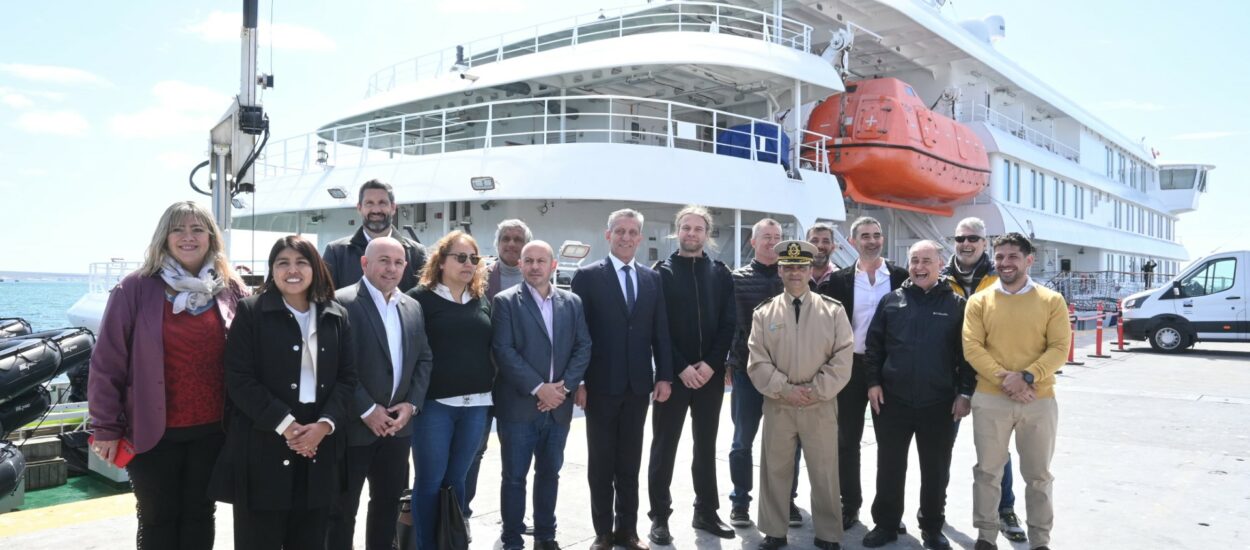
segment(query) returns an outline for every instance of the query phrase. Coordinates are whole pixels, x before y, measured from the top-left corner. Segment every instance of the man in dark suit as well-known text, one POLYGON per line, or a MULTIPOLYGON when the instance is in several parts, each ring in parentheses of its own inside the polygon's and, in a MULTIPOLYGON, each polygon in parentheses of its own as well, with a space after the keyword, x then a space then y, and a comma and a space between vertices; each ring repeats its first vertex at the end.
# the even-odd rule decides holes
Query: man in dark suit
POLYGON ((865 424, 865 413, 868 403, 865 354, 866 336, 878 304, 883 297, 900 287, 909 276, 908 271, 886 260, 881 254, 886 242, 880 222, 873 218, 865 216, 855 220, 850 227, 851 241, 859 256, 855 264, 836 272, 820 285, 819 292, 839 301, 851 322, 854 334, 854 350, 851 380, 838 395, 838 439, 839 469, 843 528, 848 531, 858 520, 858 512, 863 500, 860 476, 860 444, 865 424))
POLYGON ((573 400, 567 398, 571 388, 579 386, 590 361, 591 341, 580 298, 571 292, 555 288, 550 279, 557 263, 552 248, 544 241, 533 241, 522 248, 520 262, 525 282, 502 291, 494 298, 492 307, 493 349, 499 372, 494 395, 503 466, 503 481, 501 490, 502 542, 504 550, 523 548, 526 479, 532 459, 534 463, 534 546, 541 550, 560 550, 555 540, 556 523, 555 512, 559 475, 572 416, 573 400))
POLYGON ((366 548, 370 550, 390 550, 394 538, 401 491, 409 484, 408 457, 412 429, 409 421, 424 401, 432 366, 432 356, 426 337, 422 312, 417 302, 397 289, 408 262, 402 243, 387 237, 377 237, 369 243, 361 260, 363 277, 357 284, 337 291, 336 298, 347 311, 354 334, 354 351, 359 380, 349 407, 354 418, 345 427, 348 445, 346 455, 347 487, 339 502, 338 512, 332 516, 328 547, 332 550, 350 550, 363 482, 368 478, 370 493, 366 529, 366 548))
POLYGON ((635 261, 635 253, 642 240, 643 215, 631 209, 623 209, 610 214, 605 237, 610 246, 610 256, 601 262, 580 268, 572 282, 572 290, 581 298, 593 344, 590 364, 583 385, 577 389, 576 403, 586 411, 589 454, 587 469, 591 493, 592 515, 596 538, 590 550, 611 550, 614 544, 633 550, 647 550, 637 535, 638 483, 649 394, 654 388, 655 402, 665 402, 670 395, 673 370, 665 301, 659 273, 635 261))
POLYGON ((323 259, 329 270, 335 288, 344 288, 356 284, 363 276, 361 259, 369 242, 377 237, 390 237, 398 241, 404 248, 406 263, 397 288, 405 292, 416 286, 419 274, 425 263, 426 254, 425 249, 421 244, 400 234, 392 224, 398 208, 392 186, 374 178, 362 184, 359 191, 357 209, 362 219, 361 227, 351 236, 330 242, 324 250, 323 259))

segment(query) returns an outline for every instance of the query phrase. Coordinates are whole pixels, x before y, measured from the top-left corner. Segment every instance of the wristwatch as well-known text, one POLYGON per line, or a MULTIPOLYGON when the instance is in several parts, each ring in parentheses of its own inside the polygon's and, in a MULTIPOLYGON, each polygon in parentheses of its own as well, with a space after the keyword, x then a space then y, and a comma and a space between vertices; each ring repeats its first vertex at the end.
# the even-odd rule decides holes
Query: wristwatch
POLYGON ((1033 374, 1029 372, 1023 372, 1022 377, 1027 384, 1031 386, 1034 384, 1035 378, 1033 374))

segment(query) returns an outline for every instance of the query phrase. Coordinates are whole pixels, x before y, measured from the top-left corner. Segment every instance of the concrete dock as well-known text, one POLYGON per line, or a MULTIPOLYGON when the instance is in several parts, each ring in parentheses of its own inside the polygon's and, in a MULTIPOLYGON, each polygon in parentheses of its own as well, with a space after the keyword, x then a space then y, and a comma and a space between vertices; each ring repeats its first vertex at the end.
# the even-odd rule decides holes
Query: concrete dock
MULTIPOLYGON (((1053 464, 1056 521, 1051 546, 1055 548, 1250 548, 1250 345, 1202 344, 1189 353, 1174 356, 1153 353, 1145 343, 1135 342, 1128 353, 1112 353, 1111 359, 1093 359, 1092 335, 1084 334, 1076 355, 1085 365, 1065 367, 1057 386, 1060 415, 1057 449, 1053 464)), ((17 550, 114 549, 134 548, 134 498, 129 494, 0 515, 0 548, 17 550)), ((558 542, 565 548, 586 548, 593 538, 585 466, 586 452, 585 423, 575 419, 566 454, 558 510, 558 542)), ((971 518, 973 447, 969 424, 956 442, 948 496, 946 533, 956 547, 971 548, 977 536, 971 518)), ((753 528, 738 529, 738 539, 722 540, 689 528, 694 493, 680 466, 673 490, 676 511, 670 523, 677 548, 755 548, 762 536, 753 528)), ((483 463, 472 523, 473 550, 498 549, 500 464, 496 439, 483 463)), ((726 398, 718 441, 718 476, 723 518, 727 520, 730 487, 727 460, 733 428, 726 398)), ((886 548, 921 548, 915 519, 919 489, 918 468, 913 450, 905 515, 908 533, 886 548)), ((868 428, 863 445, 865 505, 859 518, 867 523, 875 476, 875 444, 868 428)), ((807 510, 808 485, 802 475, 798 501, 804 512, 805 526, 790 531, 790 548, 812 548, 813 532, 807 510)), ((217 548, 233 547, 229 507, 218 508, 217 548)), ((646 468, 644 455, 639 531, 644 537, 647 529, 646 468)), ((847 533, 842 547, 856 549, 868 527, 860 523, 847 533)), ((1023 483, 1016 472, 1016 512, 1025 520, 1023 483)), ((678 464, 689 463, 689 438, 678 457, 678 464)), ((363 527, 356 533, 357 548, 363 548, 363 527)), ((1014 547, 1000 536, 999 548, 1014 547)))

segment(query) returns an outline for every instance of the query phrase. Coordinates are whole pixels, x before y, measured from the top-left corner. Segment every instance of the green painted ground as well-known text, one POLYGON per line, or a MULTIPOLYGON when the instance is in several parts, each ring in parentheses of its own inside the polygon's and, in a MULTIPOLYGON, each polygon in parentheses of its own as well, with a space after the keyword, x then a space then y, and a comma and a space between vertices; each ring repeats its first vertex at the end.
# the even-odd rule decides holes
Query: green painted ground
POLYGON ((117 484, 95 475, 85 475, 68 478, 66 485, 27 492, 25 496, 25 502, 19 509, 28 510, 119 494, 129 492, 130 488, 128 484, 117 484))

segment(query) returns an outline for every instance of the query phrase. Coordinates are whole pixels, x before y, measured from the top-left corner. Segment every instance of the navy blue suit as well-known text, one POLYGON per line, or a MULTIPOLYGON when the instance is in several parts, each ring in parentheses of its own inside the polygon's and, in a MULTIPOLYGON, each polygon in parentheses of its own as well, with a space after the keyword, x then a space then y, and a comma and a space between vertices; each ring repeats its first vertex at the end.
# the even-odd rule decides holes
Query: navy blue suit
POLYGON ((627 305, 615 266, 609 257, 600 262, 580 268, 572 282, 572 291, 581 298, 592 341, 590 364, 584 378, 587 400, 588 478, 591 491, 593 524, 597 535, 637 534, 638 478, 641 462, 644 429, 650 394, 655 381, 671 382, 673 378, 672 355, 664 294, 660 276, 656 271, 635 262, 637 281, 633 311, 627 305))

